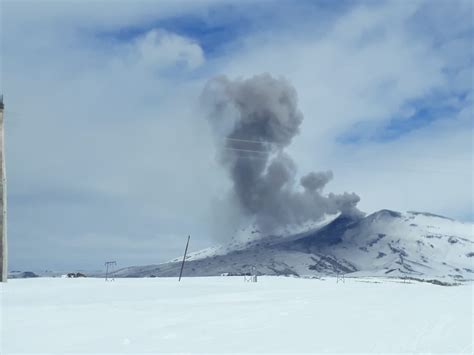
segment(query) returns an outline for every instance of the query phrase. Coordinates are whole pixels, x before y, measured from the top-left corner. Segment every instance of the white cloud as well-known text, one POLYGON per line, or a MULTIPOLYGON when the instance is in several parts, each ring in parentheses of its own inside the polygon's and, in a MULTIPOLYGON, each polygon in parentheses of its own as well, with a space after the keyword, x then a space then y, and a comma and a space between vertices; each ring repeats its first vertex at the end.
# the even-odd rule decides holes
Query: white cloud
MULTIPOLYGON (((293 25, 238 38, 239 48, 232 46, 218 58, 206 58, 197 40, 156 29, 127 41, 106 41, 93 36, 98 31, 115 31, 139 24, 152 25, 155 20, 185 14, 209 14, 208 4, 203 2, 165 2, 161 7, 152 2, 118 2, 113 7, 102 1, 84 7, 80 1, 69 7, 55 1, 39 6, 24 2, 8 2, 2 15, 3 41, 1 90, 5 91, 7 110, 7 146, 10 193, 12 197, 10 231, 13 260, 31 260, 41 264, 54 255, 39 254, 24 256, 30 250, 40 248, 44 240, 57 247, 54 254, 63 255, 67 248, 54 240, 84 235, 102 239, 103 251, 116 237, 121 241, 120 254, 132 234, 136 256, 142 251, 149 257, 149 249, 166 242, 168 255, 159 255, 157 262, 175 256, 173 250, 180 251, 182 240, 170 236, 193 234, 193 249, 209 244, 212 218, 211 201, 223 195, 229 182, 215 161, 213 142, 206 121, 201 117, 197 103, 200 92, 208 77, 197 77, 195 69, 214 75, 247 76, 267 72, 289 78, 298 91, 305 120, 300 134, 291 149, 302 174, 310 170, 334 169, 335 179, 327 188, 334 191, 348 190, 360 193, 362 208, 369 212, 381 208, 425 210, 468 219, 472 197, 472 107, 458 102, 461 113, 389 142, 368 141, 358 145, 341 145, 337 138, 361 120, 380 128, 395 115, 404 115, 408 120, 412 111, 405 103, 434 91, 470 89, 472 103, 472 67, 466 66, 466 42, 452 38, 452 27, 437 35, 444 42, 435 46, 430 35, 412 27, 413 16, 427 5, 415 2, 394 2, 355 8, 314 32, 300 30, 297 19, 287 19, 293 25), (51 191, 65 195, 56 202, 51 191), (166 70, 175 70, 178 75, 169 75, 166 70), (19 202, 18 196, 25 196, 25 202, 19 202), (446 67, 455 73, 447 76, 446 67)), ((452 21, 461 16, 453 5, 448 12, 452 21)), ((99 252, 88 264, 101 261, 99 252)), ((464 28, 456 23, 456 34, 464 28)), ((435 17, 447 22, 437 11, 435 17)), ((302 28, 311 28, 312 24, 301 24, 302 28)))
MULTIPOLYGON (((465 219, 472 218, 472 126, 464 117, 464 123, 459 123, 469 110, 472 123, 472 106, 465 106, 459 115, 443 113, 449 124, 431 124, 402 138, 387 142, 370 142, 342 145, 338 139, 344 133, 354 131, 353 125, 363 121, 365 127, 376 131, 366 133, 369 137, 393 118, 401 116, 410 121, 414 110, 408 103, 431 94, 461 89, 472 89, 472 66, 462 67, 472 59, 472 44, 451 36, 443 37, 442 45, 414 25, 422 26, 421 21, 434 20, 423 18, 425 2, 388 2, 374 6, 361 6, 341 17, 324 33, 316 35, 298 32, 289 33, 269 32, 248 39, 244 50, 229 55, 228 61, 221 61, 220 71, 235 76, 250 76, 256 73, 267 72, 288 77, 297 89, 305 118, 300 135, 290 149, 298 162, 301 175, 311 169, 334 169, 335 179, 327 189, 355 191, 362 197, 361 207, 368 212, 383 208, 425 210, 465 219), (453 76, 448 71, 460 72, 453 76)), ((455 3, 453 7, 466 5, 455 3)))
MULTIPOLYGON (((177 78, 168 71, 185 69, 190 71, 205 63, 201 48, 194 40, 173 33, 155 30, 129 41, 112 42, 105 39, 101 43, 93 34, 100 22, 91 21, 82 11, 76 16, 65 7, 57 17, 50 14, 31 23, 16 22, 20 17, 8 16, 4 27, 10 30, 2 52, 3 74, 1 89, 5 93, 7 126, 7 146, 10 207, 10 242, 12 266, 23 267, 67 263, 59 259, 69 250, 63 241, 78 235, 93 235, 102 241, 99 245, 109 245, 109 240, 133 238, 135 248, 150 256, 150 243, 157 247, 155 262, 175 256, 173 250, 181 250, 181 240, 169 236, 193 234, 193 249, 208 245, 206 222, 210 220, 209 207, 204 197, 220 192, 220 174, 208 174, 216 169, 211 141, 207 139, 207 125, 197 116, 196 99, 202 85, 177 78), (38 248, 44 248, 41 253, 29 253, 38 248)), ((82 263, 88 267, 101 264, 107 248, 101 248, 100 252, 81 261, 81 256, 71 262, 82 263)), ((128 15, 117 15, 115 27, 129 23, 128 15)), ((125 259, 124 250, 112 246, 110 251, 125 259)), ((8 6, 5 10, 10 16, 16 13, 8 6)), ((33 9, 25 9, 27 17, 33 9)))
POLYGON ((198 43, 188 38, 162 30, 156 29, 150 31, 136 40, 133 46, 133 51, 132 56, 137 56, 138 65, 143 66, 149 69, 161 69, 172 68, 178 65, 183 65, 189 69, 195 69, 204 63, 204 55, 202 50, 198 43))

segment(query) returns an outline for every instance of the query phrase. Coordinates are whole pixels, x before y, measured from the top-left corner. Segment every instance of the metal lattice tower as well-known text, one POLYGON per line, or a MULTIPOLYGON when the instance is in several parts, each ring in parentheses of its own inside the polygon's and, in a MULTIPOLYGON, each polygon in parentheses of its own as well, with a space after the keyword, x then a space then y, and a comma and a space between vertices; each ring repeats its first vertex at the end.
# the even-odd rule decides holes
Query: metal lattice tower
POLYGON ((115 281, 114 275, 115 271, 115 266, 117 265, 116 261, 108 261, 104 263, 104 264, 106 268, 105 279, 105 281, 115 281), (112 274, 111 278, 110 276, 109 278, 109 274, 112 274))
POLYGON ((343 282, 341 283, 345 283, 345 275, 344 273, 340 273, 338 272, 336 276, 337 276, 336 283, 343 282))
POLYGON ((3 95, 0 96, 0 282, 6 282, 8 277, 7 256, 8 256, 7 241, 7 216, 6 183, 5 160, 4 137, 4 111, 3 95))

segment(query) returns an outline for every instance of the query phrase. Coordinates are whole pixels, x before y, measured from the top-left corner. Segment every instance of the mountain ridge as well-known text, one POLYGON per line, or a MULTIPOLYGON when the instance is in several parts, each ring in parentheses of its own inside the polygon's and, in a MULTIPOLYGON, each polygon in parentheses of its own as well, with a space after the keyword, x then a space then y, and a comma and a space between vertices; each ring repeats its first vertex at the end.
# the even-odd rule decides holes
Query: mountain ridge
MULTIPOLYGON (((192 253, 186 259, 184 276, 215 276, 223 274, 238 275, 254 272, 265 275, 321 276, 325 275, 344 274, 375 276, 385 275, 390 276, 445 278, 460 280, 474 280, 474 248, 473 224, 456 221, 450 218, 426 212, 400 212, 384 209, 361 218, 355 218, 342 215, 329 216, 326 220, 314 225, 311 229, 299 233, 277 236, 256 236, 250 230, 248 240, 240 243, 231 242, 229 246, 222 246, 192 253)), ((177 258, 169 262, 156 265, 136 266, 121 269, 116 272, 116 276, 129 277, 165 276, 178 276, 181 260, 177 258)))

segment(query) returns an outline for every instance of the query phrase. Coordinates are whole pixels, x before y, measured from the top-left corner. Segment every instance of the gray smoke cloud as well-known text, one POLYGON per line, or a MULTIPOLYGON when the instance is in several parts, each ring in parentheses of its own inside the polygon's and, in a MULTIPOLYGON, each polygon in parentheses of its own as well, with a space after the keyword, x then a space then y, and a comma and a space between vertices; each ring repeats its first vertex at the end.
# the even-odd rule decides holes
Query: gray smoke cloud
POLYGON ((207 110, 208 118, 217 136, 222 139, 218 150, 220 163, 226 168, 232 181, 233 190, 230 199, 239 205, 240 211, 247 217, 253 218, 260 230, 268 233, 289 225, 299 225, 308 221, 317 221, 326 214, 340 213, 360 217, 361 213, 356 206, 360 199, 355 193, 332 194, 323 195, 323 189, 333 176, 332 172, 311 172, 301 178, 299 182, 296 180, 297 168, 291 157, 285 153, 285 149, 299 132, 303 117, 297 106, 297 92, 284 78, 275 78, 268 74, 261 74, 248 79, 231 80, 224 76, 217 77, 209 81, 203 91, 202 99, 207 110))

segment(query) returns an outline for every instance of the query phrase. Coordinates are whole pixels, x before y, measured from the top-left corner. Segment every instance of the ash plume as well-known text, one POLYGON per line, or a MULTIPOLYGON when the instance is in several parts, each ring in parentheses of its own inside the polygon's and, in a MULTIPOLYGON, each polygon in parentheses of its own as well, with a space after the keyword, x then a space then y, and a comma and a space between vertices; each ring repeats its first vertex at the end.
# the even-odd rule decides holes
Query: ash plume
POLYGON ((295 163, 285 150, 299 132, 303 117, 297 106, 297 92, 285 79, 275 78, 268 74, 261 74, 248 79, 231 80, 224 76, 217 77, 209 81, 204 89, 202 97, 211 124, 216 134, 222 141, 218 147, 219 161, 226 168, 232 181, 232 194, 229 199, 236 202, 243 215, 254 220, 260 230, 266 233, 275 232, 278 228, 321 219, 326 214, 334 214, 340 212, 345 215, 358 216, 362 214, 356 207, 360 197, 353 193, 333 194, 324 194, 323 189, 333 176, 332 172, 311 172, 301 178, 298 183, 296 179, 297 169, 295 163))

